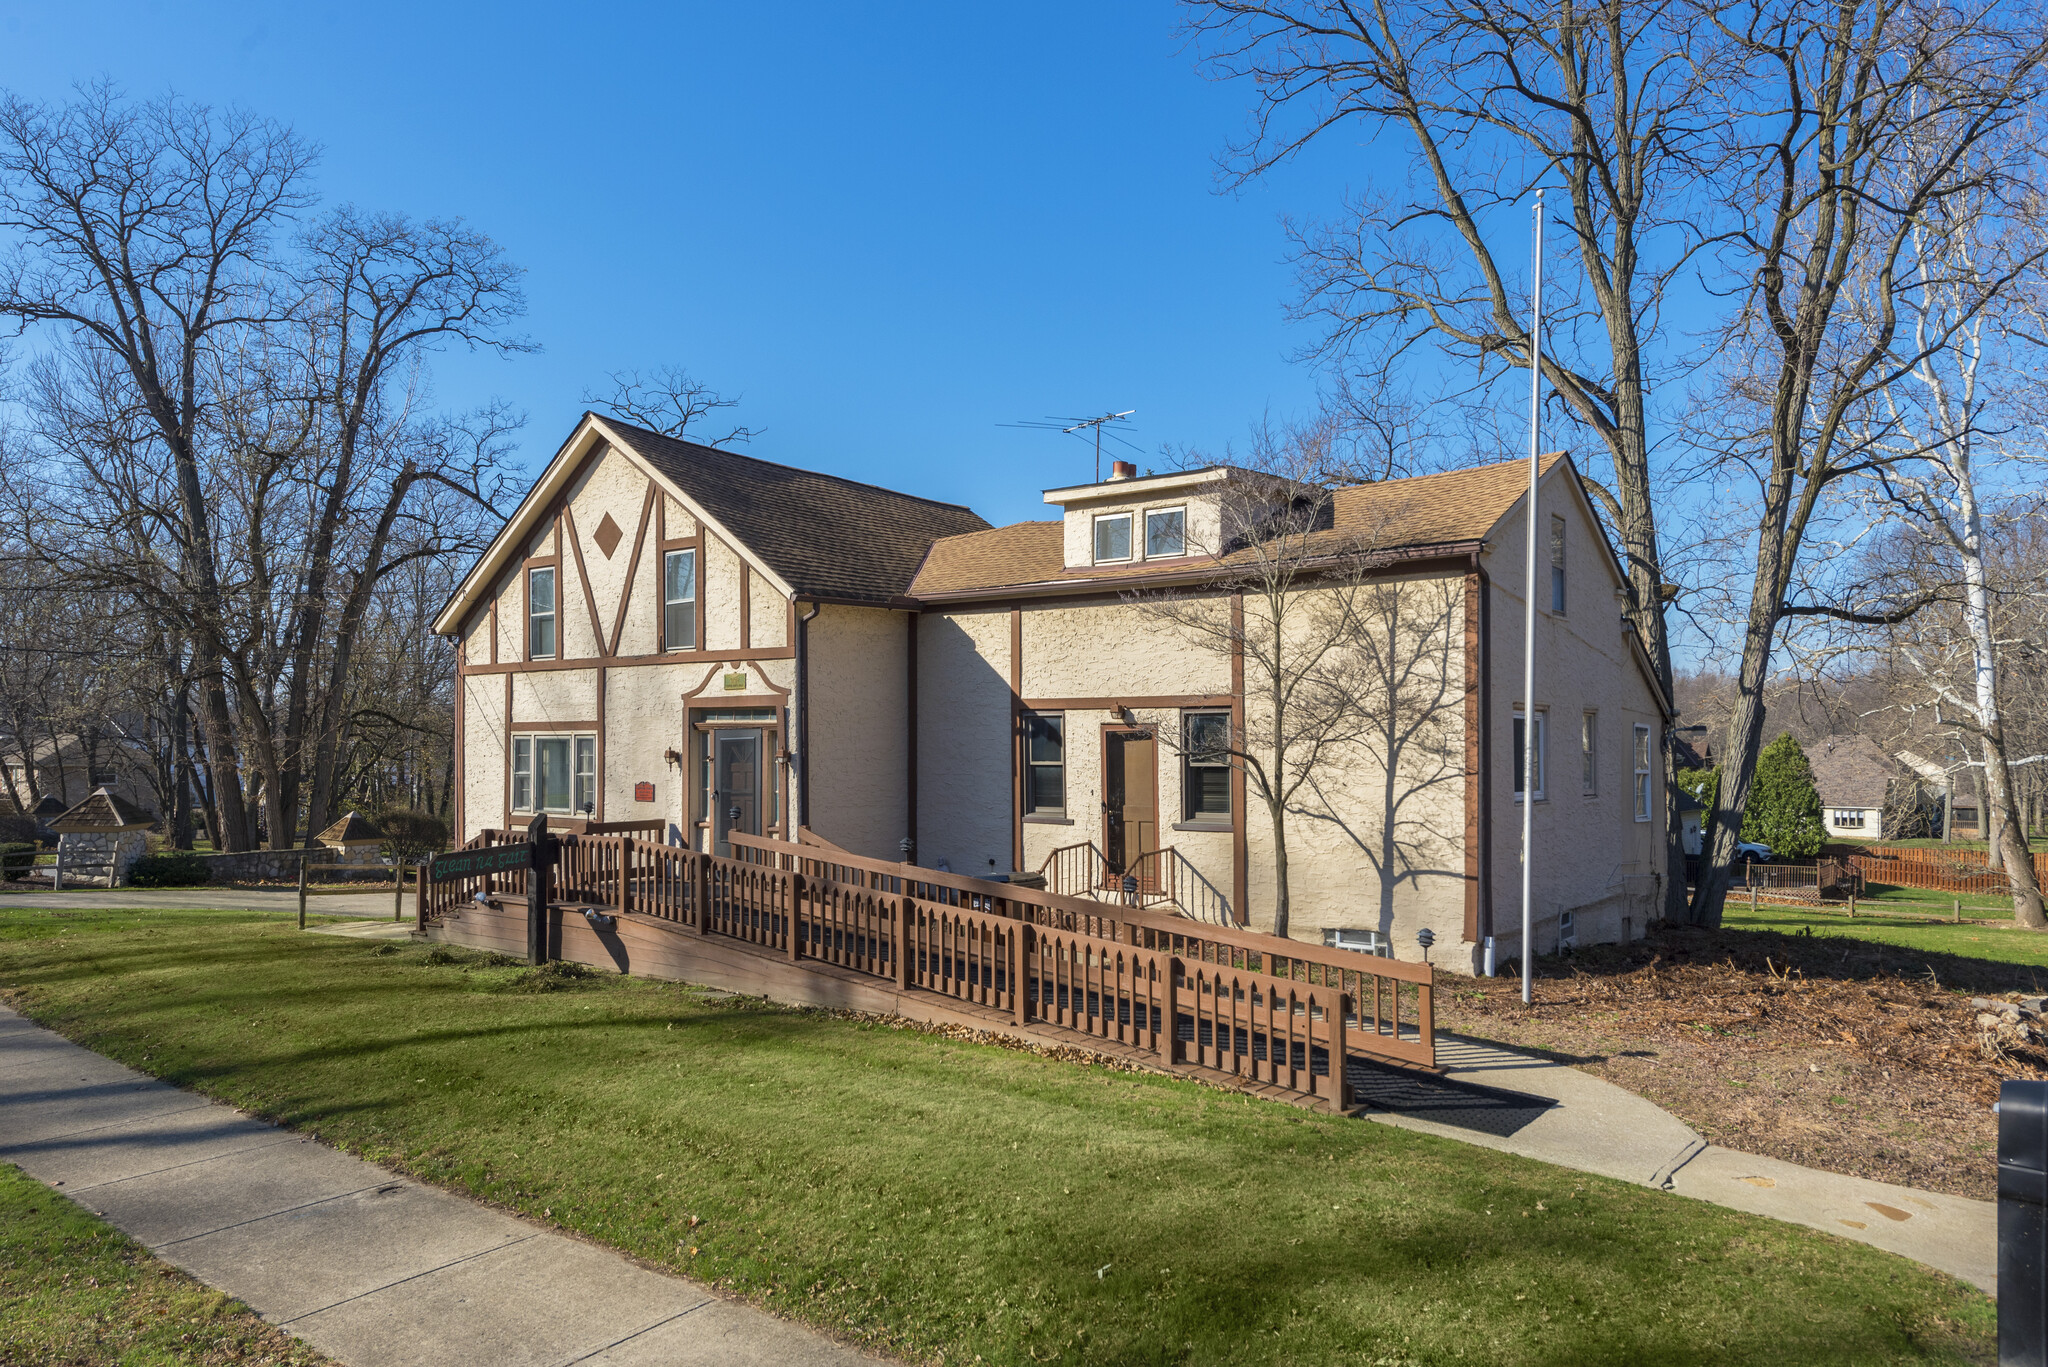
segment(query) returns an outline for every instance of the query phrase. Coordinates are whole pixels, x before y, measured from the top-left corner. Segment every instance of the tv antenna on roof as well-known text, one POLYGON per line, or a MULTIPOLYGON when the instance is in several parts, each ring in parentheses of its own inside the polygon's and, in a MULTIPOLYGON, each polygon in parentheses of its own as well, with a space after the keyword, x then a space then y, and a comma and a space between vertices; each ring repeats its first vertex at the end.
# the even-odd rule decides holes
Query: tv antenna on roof
MULTIPOLYGON (((1086 431, 1092 431, 1095 456, 1095 482, 1101 483, 1100 457, 1104 426, 1125 422, 1136 410, 1127 410, 1120 412, 1110 412, 1096 417, 1080 418, 1048 416, 1041 420, 1027 420, 998 426, 1058 431, 1068 435, 1079 435, 1086 431)), ((1135 453, 1142 449, 1113 429, 1109 434, 1112 440, 1121 442, 1135 453)))

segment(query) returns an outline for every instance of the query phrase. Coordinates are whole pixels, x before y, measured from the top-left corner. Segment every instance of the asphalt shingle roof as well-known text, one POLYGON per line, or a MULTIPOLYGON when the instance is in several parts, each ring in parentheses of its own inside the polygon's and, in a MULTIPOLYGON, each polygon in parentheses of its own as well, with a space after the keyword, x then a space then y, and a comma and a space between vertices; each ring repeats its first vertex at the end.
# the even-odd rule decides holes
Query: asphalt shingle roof
POLYGON ((831 475, 808 471, 673 438, 600 414, 598 418, 636 454, 690 496, 801 595, 882 603, 905 596, 930 546, 939 538, 985 531, 990 524, 966 507, 916 497, 831 475))
POLYGON ((1884 805, 1888 782, 1905 776, 1901 766, 1871 739, 1862 735, 1840 735, 1823 738, 1808 748, 1808 758, 1821 804, 1825 807, 1879 809, 1884 805))

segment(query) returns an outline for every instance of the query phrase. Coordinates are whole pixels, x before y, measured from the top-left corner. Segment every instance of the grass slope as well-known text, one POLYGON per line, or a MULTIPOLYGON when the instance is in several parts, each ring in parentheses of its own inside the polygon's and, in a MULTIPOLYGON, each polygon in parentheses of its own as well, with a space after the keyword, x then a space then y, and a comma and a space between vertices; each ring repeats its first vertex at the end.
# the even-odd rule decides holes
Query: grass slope
POLYGON ((0 1164, 0 1361, 9 1364, 64 1364, 68 1367, 166 1367, 170 1364, 233 1364, 315 1367, 330 1360, 267 1324, 246 1307, 161 1262, 108 1225, 10 1165, 0 1164))
POLYGON ((1987 1298, 1913 1264, 1829 1236, 1390 1127, 1320 1117, 1171 1079, 1054 1063, 1024 1053, 613 976, 534 990, 524 971, 414 947, 382 949, 239 915, 40 913, 0 913, 0 982, 17 1006, 89 1047, 339 1144, 728 1288, 842 1337, 917 1361, 950 1363, 1863 1364, 1988 1360, 1994 1314, 1987 1298))
POLYGON ((2041 969, 2042 990, 2048 990, 2048 935, 2009 924, 1923 923, 1885 918, 1849 918, 1842 912, 1814 912, 1788 907, 1760 907, 1753 915, 1746 904, 1738 906, 1732 900, 1724 912, 1723 923, 1728 929, 1776 931, 1787 934, 1831 935, 1899 946, 1908 949, 2041 969))

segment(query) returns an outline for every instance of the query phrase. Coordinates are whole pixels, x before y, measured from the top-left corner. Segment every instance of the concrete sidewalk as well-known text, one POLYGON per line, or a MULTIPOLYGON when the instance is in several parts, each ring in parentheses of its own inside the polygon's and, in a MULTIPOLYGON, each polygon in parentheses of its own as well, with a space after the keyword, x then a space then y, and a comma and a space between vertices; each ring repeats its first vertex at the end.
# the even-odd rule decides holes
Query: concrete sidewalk
POLYGON ((253 1306, 262 1316, 352 1367, 486 1363, 520 1367, 745 1367, 749 1364, 844 1367, 877 1361, 741 1304, 720 1300, 695 1282, 651 1272, 620 1256, 407 1179, 106 1060, 0 1007, 0 1161, 9 1161, 100 1215, 168 1261, 253 1306))
POLYGON ((1483 1041, 1439 1034, 1438 1057, 1450 1081, 1547 1100, 1554 1104, 1515 1111, 1501 1133, 1425 1119, 1426 1112, 1372 1111, 1368 1119, 1525 1156, 1823 1230, 1905 1256, 1996 1293, 1996 1204, 1830 1173, 1715 1146, 1653 1102, 1575 1068, 1483 1041))
MULTIPOLYGON (((20 891, 18 885, 0 884, 0 910, 20 909, 55 910, 204 909, 246 910, 296 914, 297 896, 296 889, 128 889, 82 888, 57 891, 46 889, 20 891)), ((392 919, 392 894, 388 889, 382 892, 340 893, 309 892, 308 915, 392 919)), ((403 922, 409 925, 414 917, 415 896, 408 890, 403 901, 403 922)))

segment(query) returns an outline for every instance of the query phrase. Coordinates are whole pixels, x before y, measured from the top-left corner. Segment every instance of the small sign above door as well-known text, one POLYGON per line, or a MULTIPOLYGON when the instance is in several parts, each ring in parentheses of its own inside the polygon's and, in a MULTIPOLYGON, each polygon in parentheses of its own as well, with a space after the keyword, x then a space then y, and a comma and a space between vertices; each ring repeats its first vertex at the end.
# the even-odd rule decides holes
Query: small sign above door
POLYGON ((723 675, 723 688, 727 691, 745 691, 748 686, 748 675, 744 672, 728 672, 723 675))
POLYGON ((634 784, 634 801, 639 802, 655 802, 655 784, 645 781, 634 784))

